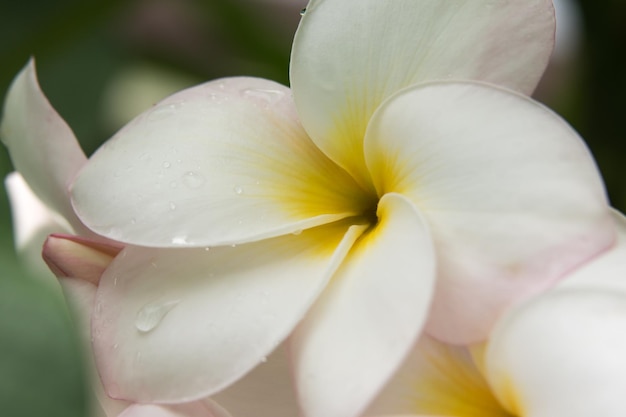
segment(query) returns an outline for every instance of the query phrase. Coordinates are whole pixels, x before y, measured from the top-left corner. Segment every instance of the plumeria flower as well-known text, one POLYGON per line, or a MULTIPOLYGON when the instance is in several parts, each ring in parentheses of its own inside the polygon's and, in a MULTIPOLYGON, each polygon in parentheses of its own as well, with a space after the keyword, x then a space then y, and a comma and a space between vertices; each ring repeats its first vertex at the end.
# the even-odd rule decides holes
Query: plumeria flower
POLYGON ((626 295, 626 218, 616 213, 619 226, 619 242, 612 250, 570 273, 557 287, 508 311, 499 321, 485 346, 466 347, 449 345, 424 337, 366 415, 473 417, 618 416, 623 414, 623 402, 626 389, 626 295))
MULTIPOLYGON (((217 80, 175 94, 133 120, 92 156, 74 180, 71 193, 74 212, 93 232, 127 245, 104 271, 95 295, 91 332, 99 372, 109 396, 139 402, 175 403, 200 399, 225 389, 262 362, 287 336, 298 395, 304 416, 358 416, 394 372, 423 330, 447 342, 464 343, 483 339, 498 316, 511 302, 543 290, 571 269, 612 245, 614 235, 601 180, 584 143, 559 117, 517 92, 468 79, 492 82, 530 94, 545 67, 552 45, 554 24, 551 2, 436 1, 314 0, 309 3, 293 44, 290 89, 270 81, 246 77, 217 80)), ((2 132, 18 170, 44 159, 36 144, 20 137, 36 137, 61 156, 68 131, 48 131, 47 124, 61 122, 31 115, 29 100, 45 100, 34 87, 34 70, 29 66, 16 80, 7 99, 2 132)))

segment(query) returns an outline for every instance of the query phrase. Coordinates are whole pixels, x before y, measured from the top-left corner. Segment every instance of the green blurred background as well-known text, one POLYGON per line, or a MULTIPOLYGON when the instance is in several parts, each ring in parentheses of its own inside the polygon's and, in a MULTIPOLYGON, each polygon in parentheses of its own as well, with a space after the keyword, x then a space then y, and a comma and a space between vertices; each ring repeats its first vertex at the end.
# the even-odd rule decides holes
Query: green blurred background
MULTIPOLYGON (((306 0, 116 0, 87 2, 76 0, 20 0, 0 3, 0 100, 4 95, 10 82, 31 56, 35 56, 41 85, 53 105, 73 129, 88 155, 135 114, 171 92, 213 78, 235 75, 253 75, 288 83, 288 63, 291 41, 306 0)), ((3 187, 0 191, 0 415, 10 417, 29 416, 86 416, 83 374, 76 337, 57 291, 28 274, 15 256, 8 199, 3 187)), ((598 161, 613 205, 622 210, 626 209, 626 183, 623 179, 626 150, 626 119, 623 102, 626 91, 626 3, 622 0, 558 0, 575 8, 562 9, 560 29, 565 29, 560 47, 537 93, 537 98, 564 116, 585 139, 598 161)), ((4 178, 12 169, 5 149, 0 145, 0 177, 4 178)))

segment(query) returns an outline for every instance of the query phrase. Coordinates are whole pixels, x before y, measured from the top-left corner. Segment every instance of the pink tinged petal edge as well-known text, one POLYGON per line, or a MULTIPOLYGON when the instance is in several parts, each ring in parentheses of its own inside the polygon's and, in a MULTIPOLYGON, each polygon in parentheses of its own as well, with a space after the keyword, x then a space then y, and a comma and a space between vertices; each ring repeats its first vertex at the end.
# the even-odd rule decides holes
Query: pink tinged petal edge
POLYGON ((70 128, 54 109, 42 92, 37 81, 34 62, 32 58, 22 71, 16 76, 6 96, 3 118, 0 124, 0 137, 7 147, 16 170, 20 172, 32 190, 44 204, 64 217, 73 226, 75 232, 86 230, 76 217, 70 203, 68 187, 77 172, 86 161, 86 157, 70 128))
POLYGON ((88 406, 91 411, 90 416, 99 416, 103 414, 108 417, 117 417, 121 411, 130 404, 125 401, 115 400, 107 396, 99 377, 95 365, 93 351, 91 347, 91 318, 93 310, 97 287, 94 283, 82 279, 68 278, 59 278, 63 293, 72 313, 72 317, 76 324, 82 340, 82 346, 84 350, 84 356, 87 367, 87 374, 89 378, 89 385, 92 391, 88 399, 90 402, 88 406))
POLYGON ((445 79, 475 79, 505 86, 528 94, 533 91, 545 69, 554 44, 555 20, 552 2, 544 0, 506 1, 478 0, 385 0, 351 0, 335 1, 311 0, 295 36, 292 52, 290 77, 296 103, 303 125, 318 146, 332 159, 362 181, 365 165, 361 157, 363 136, 371 115, 384 100, 403 88, 423 82, 445 79))
POLYGON ((502 402, 516 415, 533 416, 567 416, 576 417, 599 416, 618 416, 623 414, 626 387, 626 295, 621 291, 571 288, 551 291, 509 312, 496 326, 486 351, 486 370, 489 381, 502 402))
POLYGON ((351 417, 359 415, 392 375, 418 337, 428 312, 435 273, 435 258, 429 232, 420 215, 408 200, 398 194, 388 194, 381 198, 378 208, 379 224, 357 243, 323 294, 290 338, 291 353, 293 358, 294 378, 304 416, 351 417))
POLYGON ((105 243, 77 236, 56 234, 51 234, 46 240, 43 246, 42 257, 51 270, 58 278, 67 277, 82 279, 98 285, 100 278, 113 259, 123 248, 123 246, 110 243, 105 243))
POLYGON ((437 82, 409 88, 388 100, 375 114, 368 129, 365 144, 366 158, 379 192, 396 191, 409 197, 425 216, 431 228, 438 257, 438 275, 436 293, 427 332, 443 341, 464 344, 484 339, 498 316, 510 304, 545 289, 574 268, 609 248, 614 242, 615 232, 602 181, 592 157, 581 138, 557 115, 531 99, 501 88, 478 82, 437 82))
POLYGON ((617 227, 618 236, 617 241, 612 248, 572 271, 562 280, 557 284, 556 288, 581 288, 608 289, 622 291, 626 291, 626 217, 614 209, 612 213, 617 227))
POLYGON ((300 126, 289 88, 267 80, 240 77, 217 80, 182 91, 166 99, 132 121, 94 154, 79 175, 72 189, 73 204, 79 216, 93 230, 115 240, 148 247, 196 247, 238 244, 294 232, 359 214, 354 201, 362 197, 352 179, 318 150, 300 126))
POLYGON ((117 257, 102 277, 98 291, 92 324, 96 357, 99 371, 109 395, 134 401, 168 403, 195 400, 220 391, 236 381, 257 365, 289 334, 314 301, 364 228, 341 222, 291 235, 243 245, 202 249, 152 249, 128 247, 117 257))
POLYGON ((119 415, 119 417, 239 417, 233 416, 225 409, 215 402, 209 399, 205 399, 189 403, 172 405, 170 406, 151 404, 134 404, 130 406, 119 415))

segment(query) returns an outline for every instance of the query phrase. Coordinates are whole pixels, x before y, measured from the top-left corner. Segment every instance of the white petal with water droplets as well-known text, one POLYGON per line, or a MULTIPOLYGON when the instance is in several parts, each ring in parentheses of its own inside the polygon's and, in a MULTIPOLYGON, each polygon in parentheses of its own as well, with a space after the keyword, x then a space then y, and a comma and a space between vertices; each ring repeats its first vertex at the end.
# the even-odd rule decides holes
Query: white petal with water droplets
POLYGON ((115 240, 150 247, 194 247, 234 244, 271 237, 330 222, 360 212, 363 195, 350 177, 321 153, 302 130, 295 112, 289 89, 273 82, 254 78, 231 78, 211 82, 175 94, 131 122, 92 156, 73 186, 73 204, 82 220, 92 229, 115 240))
POLYGON ((98 368, 108 393, 113 397, 142 402, 176 402, 193 400, 218 392, 234 382, 262 361, 287 335, 302 317, 321 291, 363 228, 341 222, 304 231, 299 236, 289 235, 254 243, 205 249, 152 249, 128 247, 116 258, 100 281, 92 327, 98 368))

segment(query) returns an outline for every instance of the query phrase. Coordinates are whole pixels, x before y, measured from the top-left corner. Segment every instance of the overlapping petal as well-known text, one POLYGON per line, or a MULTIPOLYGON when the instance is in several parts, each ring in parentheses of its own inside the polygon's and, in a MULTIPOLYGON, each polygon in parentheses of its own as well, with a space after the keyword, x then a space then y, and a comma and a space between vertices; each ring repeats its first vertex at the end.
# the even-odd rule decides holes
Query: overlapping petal
POLYGON ((41 257, 41 247, 47 235, 54 233, 70 233, 73 229, 63 217, 49 209, 32 191, 20 173, 13 172, 5 178, 5 186, 10 200, 13 222, 13 230, 16 250, 28 268, 37 276, 54 278, 41 257))
POLYGON ((90 399, 90 407, 91 411, 90 415, 101 415, 102 411, 106 417, 116 417, 130 404, 126 401, 111 399, 104 391, 103 385, 100 381, 94 360, 93 352, 91 349, 91 341, 92 337, 91 328, 91 316, 92 316, 97 287, 94 283, 75 276, 74 278, 60 278, 59 281, 62 287, 64 295, 71 310, 76 324, 81 337, 85 355, 87 370, 93 395, 90 399))
POLYGON ((95 350, 98 366, 107 391, 111 396, 142 402, 181 402, 204 397, 225 388, 261 362, 283 340, 302 317, 321 291, 353 243, 363 230, 364 226, 349 226, 342 222, 304 231, 296 236, 290 235, 248 244, 207 249, 150 249, 129 247, 118 256, 101 279, 92 324, 95 350))
POLYGON ((251 78, 233 78, 215 81, 177 93, 134 120, 93 155, 73 186, 73 204, 82 220, 93 230, 115 240, 152 247, 189 246, 195 247, 237 243, 268 238, 326 223, 358 213, 364 196, 351 178, 321 153, 301 129, 288 88, 270 81, 251 78))
POLYGON ((615 245, 608 251, 603 253, 592 260, 569 273, 566 278, 559 282, 558 288, 583 288, 610 289, 626 292, 626 217, 621 213, 614 210, 613 215, 617 229, 618 236, 615 245))
POLYGON ((180 404, 169 406, 150 404, 134 404, 130 406, 121 413, 118 417, 231 417, 231 414, 225 409, 210 399, 202 400, 184 404, 180 404))
POLYGON ((41 91, 36 77, 34 61, 32 59, 13 81, 6 98, 3 117, 0 126, 0 137, 8 149, 15 168, 19 171, 35 194, 47 207, 63 216, 75 229, 86 232, 71 207, 68 195, 69 184, 86 160, 85 156, 71 129, 53 108, 41 91))
POLYGON ((516 298, 527 296, 549 285, 569 270, 610 246, 614 239, 614 228, 600 176, 584 143, 566 123, 544 107, 523 96, 485 84, 466 82, 441 82, 409 88, 386 102, 373 117, 365 139, 366 159, 379 193, 398 192, 410 198, 429 222, 436 245, 438 264, 437 290, 428 332, 439 338, 454 343, 466 343, 483 339, 500 312, 516 298))
POLYGON ((430 235, 424 222, 411 203, 405 198, 395 193, 382 197, 378 207, 379 224, 357 243, 321 297, 291 337, 291 351, 294 363, 294 378, 305 416, 345 417, 356 416, 363 410, 399 365, 420 333, 428 311, 435 274, 435 260, 430 235))
POLYGON ((341 1, 311 0, 295 37, 292 53, 290 77, 295 99, 304 127, 319 147, 363 183, 367 182, 362 155, 362 140, 370 116, 384 100, 402 88, 425 81, 440 79, 473 79, 487 81, 528 93, 536 86, 547 64, 554 42, 554 11, 550 1, 542 0, 508 1, 476 0, 384 0, 347 0, 341 1))
POLYGON ((404 414, 430 414, 438 416, 463 417, 511 417, 499 403, 475 362, 475 356, 469 347, 448 345, 424 335, 420 339, 398 371, 366 412, 365 416, 376 416, 404 414))
POLYGON ((299 415, 299 408, 292 383, 288 356, 284 345, 280 345, 272 354, 268 356, 266 361, 261 363, 244 377, 231 386, 211 397, 236 417, 295 417, 299 415))
POLYGON ((528 417, 559 416, 581 417, 594 416, 620 416, 624 411, 626 380, 626 296, 620 291, 585 289, 563 289, 546 294, 515 310, 497 325, 486 353, 486 367, 488 378, 498 397, 514 415, 528 417))

